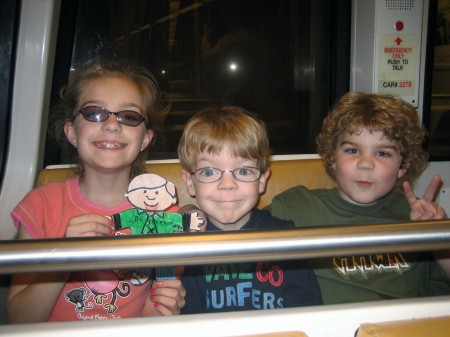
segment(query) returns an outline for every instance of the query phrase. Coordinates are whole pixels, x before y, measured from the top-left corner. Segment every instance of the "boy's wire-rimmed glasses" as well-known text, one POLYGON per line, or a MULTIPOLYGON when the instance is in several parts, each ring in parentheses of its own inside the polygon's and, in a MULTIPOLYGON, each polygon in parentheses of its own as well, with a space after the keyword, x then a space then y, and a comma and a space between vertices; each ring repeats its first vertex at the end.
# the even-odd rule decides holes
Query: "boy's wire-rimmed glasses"
POLYGON ((104 122, 113 114, 115 115, 118 122, 124 125, 128 126, 135 127, 141 124, 145 119, 142 115, 135 111, 131 110, 125 110, 117 112, 112 112, 102 107, 96 106, 88 106, 78 110, 86 120, 92 122, 104 122))
POLYGON ((191 176, 201 183, 212 183, 220 180, 225 172, 231 172, 234 178, 239 181, 244 182, 253 182, 259 179, 261 175, 261 170, 254 167, 244 166, 231 170, 221 170, 217 168, 211 167, 200 168, 193 172, 191 172, 191 176))

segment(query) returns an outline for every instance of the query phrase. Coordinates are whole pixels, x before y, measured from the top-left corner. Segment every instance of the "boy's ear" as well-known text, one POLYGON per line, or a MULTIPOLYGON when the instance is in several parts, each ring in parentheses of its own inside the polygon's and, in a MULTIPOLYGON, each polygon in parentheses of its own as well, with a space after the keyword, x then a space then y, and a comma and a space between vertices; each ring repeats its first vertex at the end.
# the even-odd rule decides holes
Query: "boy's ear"
POLYGON ((267 181, 271 173, 270 168, 266 168, 268 169, 264 172, 262 172, 259 181, 259 192, 260 194, 264 192, 266 187, 267 181))
POLYGON ((333 160, 333 164, 332 162, 331 167, 334 172, 336 172, 336 159, 334 156, 333 160))
POLYGON ((404 159, 401 164, 399 170, 398 174, 398 178, 400 178, 404 176, 407 172, 408 168, 410 164, 410 160, 408 159, 404 159))
POLYGON ((185 184, 187 192, 191 197, 195 197, 195 188, 194 186, 192 177, 190 173, 183 169, 181 172, 181 177, 185 184))

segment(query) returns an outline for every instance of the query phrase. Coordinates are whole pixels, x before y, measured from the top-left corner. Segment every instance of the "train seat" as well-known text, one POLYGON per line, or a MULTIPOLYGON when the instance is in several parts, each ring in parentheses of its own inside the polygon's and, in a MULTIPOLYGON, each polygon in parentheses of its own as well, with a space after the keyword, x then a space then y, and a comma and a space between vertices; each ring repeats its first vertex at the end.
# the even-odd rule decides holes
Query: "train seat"
MULTIPOLYGON (((271 175, 267 184, 265 193, 260 197, 258 207, 262 208, 271 203, 273 197, 279 193, 291 187, 298 185, 303 185, 311 189, 318 188, 330 188, 335 186, 335 182, 327 175, 321 161, 318 156, 311 155, 297 156, 273 156, 270 164, 271 170, 271 175)), ((195 204, 195 199, 189 196, 180 175, 181 166, 178 160, 162 160, 158 161, 148 161, 146 164, 146 171, 157 174, 174 183, 177 188, 177 193, 179 205, 191 204, 195 204)), ((59 165, 55 166, 49 166, 41 171, 37 183, 38 186, 54 181, 63 181, 75 174, 74 167, 69 165, 59 165)))
POLYGON ((356 337, 398 337, 402 336, 415 337, 429 336, 438 337, 444 337, 449 336, 450 328, 450 316, 443 316, 441 317, 432 317, 408 320, 391 321, 379 323, 365 323, 361 324, 356 337))

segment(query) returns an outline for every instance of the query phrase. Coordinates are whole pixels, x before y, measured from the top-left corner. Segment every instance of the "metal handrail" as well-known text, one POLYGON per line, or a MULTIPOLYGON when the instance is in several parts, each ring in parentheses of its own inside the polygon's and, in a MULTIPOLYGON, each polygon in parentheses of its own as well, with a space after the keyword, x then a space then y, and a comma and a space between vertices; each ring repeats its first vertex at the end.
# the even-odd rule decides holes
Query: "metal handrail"
POLYGON ((450 220, 438 220, 436 221, 416 221, 412 222, 369 225, 337 226, 275 230, 223 232, 166 234, 162 235, 78 238, 0 241, 0 274, 28 272, 87 270, 98 269, 169 266, 275 260, 297 259, 391 252, 426 251, 450 249, 450 220))

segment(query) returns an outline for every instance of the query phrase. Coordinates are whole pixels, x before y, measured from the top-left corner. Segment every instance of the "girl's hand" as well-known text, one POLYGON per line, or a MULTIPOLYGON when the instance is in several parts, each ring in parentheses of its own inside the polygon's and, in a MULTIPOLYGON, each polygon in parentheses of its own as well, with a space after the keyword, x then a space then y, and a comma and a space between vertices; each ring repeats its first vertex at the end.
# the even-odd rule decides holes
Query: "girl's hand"
POLYGON ((154 281, 153 285, 150 291, 150 295, 145 306, 143 313, 144 316, 168 316, 179 315, 181 310, 185 305, 185 301, 186 291, 183 285, 179 279, 175 279, 173 280, 162 280, 154 281))
POLYGON ((80 237, 103 236, 108 236, 112 234, 114 227, 110 218, 97 214, 83 214, 85 215, 76 216, 70 219, 65 233, 65 237, 80 237))
POLYGON ((446 214, 444 209, 438 204, 433 202, 434 196, 440 184, 441 178, 440 176, 434 176, 431 181, 424 194, 420 199, 416 197, 413 191, 409 182, 405 181, 403 184, 404 192, 411 209, 410 216, 410 220, 423 220, 444 219, 446 218, 446 214))

